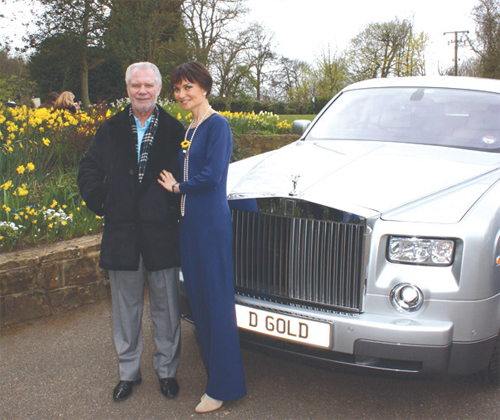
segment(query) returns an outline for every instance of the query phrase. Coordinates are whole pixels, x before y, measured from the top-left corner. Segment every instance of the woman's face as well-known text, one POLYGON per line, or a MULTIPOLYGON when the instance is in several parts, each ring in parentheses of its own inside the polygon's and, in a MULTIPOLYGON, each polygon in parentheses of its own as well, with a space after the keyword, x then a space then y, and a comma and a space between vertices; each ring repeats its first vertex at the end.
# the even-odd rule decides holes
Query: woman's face
POLYGON ((184 79, 180 83, 174 86, 174 95, 176 100, 179 104, 183 110, 187 110, 192 111, 198 107, 206 102, 206 91, 196 82, 190 82, 184 79))

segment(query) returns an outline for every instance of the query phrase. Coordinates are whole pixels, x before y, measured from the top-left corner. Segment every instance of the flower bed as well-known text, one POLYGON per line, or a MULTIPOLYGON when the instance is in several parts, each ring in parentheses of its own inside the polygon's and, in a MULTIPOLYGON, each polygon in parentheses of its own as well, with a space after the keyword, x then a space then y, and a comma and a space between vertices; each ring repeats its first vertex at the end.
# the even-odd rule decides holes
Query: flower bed
MULTIPOLYGON (((0 205, 0 253, 51 242, 98 233, 102 230, 104 220, 88 210, 78 191, 76 180, 79 160, 90 144, 99 125, 128 103, 124 101, 119 103, 111 110, 105 107, 96 107, 88 112, 78 111, 74 114, 67 111, 59 110, 0 107, 0 205)), ((270 113, 239 113, 223 112, 222 115, 228 119, 235 138, 232 161, 284 145, 282 136, 274 137, 281 140, 275 142, 268 135, 285 134, 290 132, 291 124, 270 113), (253 140, 240 142, 241 135, 250 135, 253 140), (261 141, 257 140, 256 134, 261 135, 261 141)), ((192 119, 192 113, 180 113, 178 105, 168 102, 160 103, 171 115, 175 115, 186 127, 192 119)))
POLYGON ((32 109, 25 107, 0 108, 0 193, 2 200, 0 211, 0 253, 28 245, 37 245, 40 241, 51 242, 56 240, 91 234, 101 229, 103 221, 97 218, 88 210, 79 196, 76 185, 76 174, 78 162, 92 139, 98 126, 111 115, 107 110, 95 109, 89 113, 81 112, 74 114, 64 110, 32 109))

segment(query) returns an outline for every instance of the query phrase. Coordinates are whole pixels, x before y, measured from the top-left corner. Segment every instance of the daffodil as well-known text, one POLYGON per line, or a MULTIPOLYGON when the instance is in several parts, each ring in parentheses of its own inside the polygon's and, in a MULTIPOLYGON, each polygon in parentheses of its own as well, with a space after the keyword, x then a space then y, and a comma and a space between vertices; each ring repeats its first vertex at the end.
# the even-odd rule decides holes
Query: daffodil
POLYGON ((4 189, 4 191, 6 191, 13 185, 11 180, 10 180, 5 183, 1 185, 0 184, 0 189, 4 189))

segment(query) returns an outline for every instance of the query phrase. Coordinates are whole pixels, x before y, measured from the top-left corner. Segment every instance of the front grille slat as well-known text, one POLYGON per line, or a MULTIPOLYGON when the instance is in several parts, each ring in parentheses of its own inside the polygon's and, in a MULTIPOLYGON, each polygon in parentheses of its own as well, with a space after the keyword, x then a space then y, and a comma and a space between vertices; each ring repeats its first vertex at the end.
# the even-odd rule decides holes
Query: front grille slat
POLYGON ((326 306, 334 310, 340 310, 358 312, 361 307, 362 279, 361 260, 364 232, 363 225, 276 215, 233 210, 235 286, 238 293, 276 302, 300 304, 309 307, 326 306))

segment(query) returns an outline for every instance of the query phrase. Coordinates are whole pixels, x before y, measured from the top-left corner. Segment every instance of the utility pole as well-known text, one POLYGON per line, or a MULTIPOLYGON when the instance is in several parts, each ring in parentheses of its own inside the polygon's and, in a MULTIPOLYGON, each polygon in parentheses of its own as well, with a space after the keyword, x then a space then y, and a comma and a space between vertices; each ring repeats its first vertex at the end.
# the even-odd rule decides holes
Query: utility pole
POLYGON ((450 42, 455 44, 454 52, 455 56, 455 60, 454 75, 457 76, 458 74, 458 49, 459 43, 465 45, 465 41, 462 37, 461 35, 460 40, 458 40, 458 34, 467 34, 470 32, 468 31, 452 31, 450 32, 444 32, 443 35, 444 35, 452 33, 454 34, 454 41, 450 41, 450 42))

